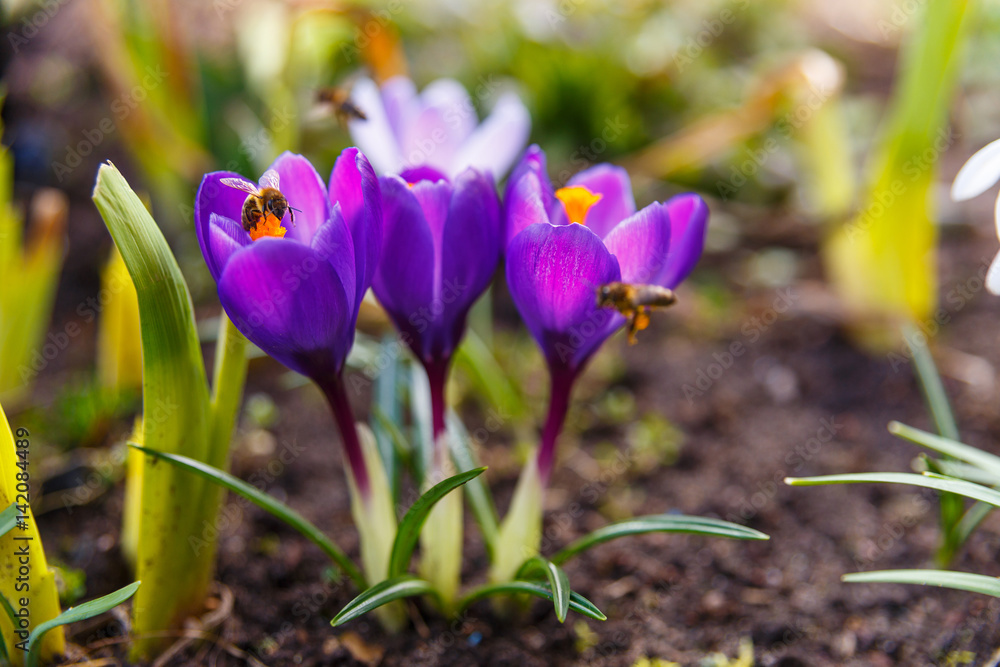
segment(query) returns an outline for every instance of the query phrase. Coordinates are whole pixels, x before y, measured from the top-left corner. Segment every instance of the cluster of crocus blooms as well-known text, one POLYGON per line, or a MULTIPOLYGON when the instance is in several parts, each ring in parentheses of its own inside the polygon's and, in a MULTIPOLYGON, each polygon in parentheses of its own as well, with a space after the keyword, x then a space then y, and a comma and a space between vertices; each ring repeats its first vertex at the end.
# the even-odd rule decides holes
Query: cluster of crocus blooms
MULTIPOLYGON (((615 309, 598 306, 598 288, 616 282, 674 288, 691 272, 703 249, 708 209, 697 195, 682 195, 637 211, 627 173, 621 168, 603 163, 574 176, 564 188, 554 189, 546 173, 545 154, 536 146, 529 147, 508 180, 502 207, 495 185, 526 142, 527 124, 512 102, 504 99, 478 129, 474 118, 450 112, 470 106, 468 96, 455 82, 437 82, 418 95, 409 80, 398 79, 377 88, 369 81, 356 88, 356 102, 366 110, 369 126, 355 122, 351 132, 381 170, 381 178, 357 148, 346 149, 335 163, 328 190, 312 166, 301 156, 286 154, 277 159, 265 181, 277 183, 296 217, 264 221, 267 232, 254 242, 240 223, 246 193, 223 182, 240 176, 219 172, 207 175, 198 193, 195 214, 199 240, 227 314, 241 332, 272 357, 312 379, 325 392, 341 430, 352 484, 363 503, 375 504, 372 477, 377 466, 356 429, 342 381, 343 364, 352 343, 359 305, 369 285, 429 377, 434 445, 430 484, 453 472, 445 439, 446 385, 452 357, 463 336, 469 309, 488 287, 503 257, 509 289, 517 308, 544 355, 551 379, 550 404, 539 448, 523 473, 502 530, 491 577, 508 580, 522 561, 538 549, 543 494, 555 460, 556 441, 567 414, 573 384, 593 354, 627 319, 615 309), (433 150, 416 150, 427 141, 433 150)), ((455 592, 459 575, 462 519, 459 493, 434 508, 422 535, 425 577, 434 582, 446 604, 455 592)), ((367 520, 391 520, 369 511, 367 520)))

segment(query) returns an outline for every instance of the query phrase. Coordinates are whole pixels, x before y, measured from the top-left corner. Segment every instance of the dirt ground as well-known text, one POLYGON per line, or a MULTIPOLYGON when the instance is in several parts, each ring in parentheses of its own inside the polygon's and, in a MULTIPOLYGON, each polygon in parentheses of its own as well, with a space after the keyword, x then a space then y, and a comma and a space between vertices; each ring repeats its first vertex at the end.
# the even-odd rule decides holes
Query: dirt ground
MULTIPOLYGON (((630 665, 644 656, 694 665, 715 651, 735 658, 743 641, 751 640, 758 665, 898 665, 989 664, 1000 643, 1000 602, 979 595, 918 587, 840 583, 841 574, 861 570, 930 566, 937 543, 937 503, 932 493, 901 487, 867 485, 793 489, 780 483, 784 476, 909 469, 917 450, 885 432, 892 418, 926 429, 931 426, 904 350, 874 356, 858 350, 825 304, 813 247, 799 247, 800 277, 778 289, 738 286, 740 259, 724 253, 709 256, 699 274, 727 282, 739 298, 720 307, 728 316, 715 320, 701 298, 659 319, 634 348, 615 338, 590 375, 625 359, 608 393, 584 387, 548 500, 545 538, 550 551, 619 516, 676 511, 737 521, 770 534, 771 541, 751 543, 673 535, 644 536, 605 544, 566 566, 573 586, 609 615, 605 623, 571 617, 561 626, 548 605, 537 600, 522 617, 498 618, 488 602, 477 603, 459 620, 445 621, 424 605, 413 606, 414 629, 389 637, 369 618, 332 630, 328 621, 356 592, 330 580, 324 556, 302 537, 269 516, 230 497, 225 506, 218 578, 234 595, 233 611, 219 630, 221 642, 191 646, 169 664, 245 665, 248 652, 267 665, 630 665), (629 398, 631 415, 662 415, 683 436, 673 465, 653 464, 635 442, 627 424, 601 424, 600 410, 609 395, 629 398)), ((327 408, 313 388, 281 389, 279 368, 255 361, 249 393, 268 391, 278 403, 280 417, 268 436, 243 429, 234 464, 236 475, 267 475, 267 488, 326 531, 352 554, 357 552, 336 438, 327 408)), ((948 317, 936 350, 966 440, 996 452, 994 437, 1000 430, 993 370, 1000 361, 995 331, 1000 302, 981 288, 986 233, 958 227, 946 233, 942 246, 942 312, 948 317)), ((47 512, 39 520, 47 547, 62 563, 85 570, 88 597, 105 593, 130 581, 114 544, 121 511, 121 487, 84 506, 47 512)), ((954 569, 999 575, 1000 520, 991 516, 960 553, 954 569)), ((501 508, 505 507, 517 476, 509 429, 500 429, 481 451, 501 508)), ((95 657, 115 655, 120 624, 110 621, 75 629, 73 638, 95 657)), ((466 532, 466 582, 483 580, 487 559, 470 518, 466 532)), ((465 406, 470 429, 487 417, 480 408, 465 406)), ((774 239, 755 240, 752 228, 741 253, 774 239)))

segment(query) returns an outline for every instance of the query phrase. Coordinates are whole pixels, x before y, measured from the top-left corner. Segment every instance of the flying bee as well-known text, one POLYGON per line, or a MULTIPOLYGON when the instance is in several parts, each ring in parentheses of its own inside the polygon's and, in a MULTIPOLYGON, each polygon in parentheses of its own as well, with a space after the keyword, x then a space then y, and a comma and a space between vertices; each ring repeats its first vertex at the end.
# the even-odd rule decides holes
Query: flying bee
POLYGON ((603 308, 614 308, 627 318, 629 344, 635 344, 637 332, 646 329, 650 322, 649 313, 654 309, 666 307, 675 303, 676 297, 672 290, 655 285, 639 284, 631 284, 620 282, 612 282, 599 287, 597 291, 597 306, 603 308))
POLYGON ((317 101, 330 104, 333 108, 335 116, 342 127, 346 128, 349 120, 359 120, 366 121, 367 117, 363 111, 351 100, 349 88, 341 86, 342 87, 332 87, 320 89, 317 94, 317 101))
POLYGON ((279 189, 279 174, 274 170, 268 170, 262 175, 260 187, 250 181, 239 178, 224 178, 220 181, 227 186, 248 193, 242 209, 242 225, 254 241, 265 235, 284 235, 284 230, 281 226, 281 221, 287 211, 294 225, 294 210, 279 189))

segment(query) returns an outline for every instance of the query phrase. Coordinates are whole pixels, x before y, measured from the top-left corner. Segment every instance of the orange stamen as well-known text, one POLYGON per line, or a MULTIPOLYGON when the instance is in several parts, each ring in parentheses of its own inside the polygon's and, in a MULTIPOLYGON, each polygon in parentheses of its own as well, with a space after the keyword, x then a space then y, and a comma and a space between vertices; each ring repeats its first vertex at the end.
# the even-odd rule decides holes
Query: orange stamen
POLYGON ((283 238, 288 230, 281 225, 281 221, 276 218, 273 214, 267 213, 254 229, 249 232, 252 242, 264 237, 283 238))
POLYGON ((570 186, 556 190, 555 195, 564 205, 567 215, 572 223, 585 224, 585 220, 590 208, 602 198, 601 194, 594 193, 585 187, 581 186, 570 186))

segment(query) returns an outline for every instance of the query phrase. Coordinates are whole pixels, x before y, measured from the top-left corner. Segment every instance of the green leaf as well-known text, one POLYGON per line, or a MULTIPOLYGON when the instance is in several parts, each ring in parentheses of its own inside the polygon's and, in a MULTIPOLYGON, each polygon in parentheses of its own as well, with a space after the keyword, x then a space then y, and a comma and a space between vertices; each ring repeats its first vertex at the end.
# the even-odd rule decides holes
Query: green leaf
MULTIPOLYGON (((139 303, 143 374, 143 444, 153 449, 213 463, 214 459, 211 399, 190 294, 179 267, 159 227, 118 170, 108 162, 99 168, 93 199, 122 256, 136 290, 139 303)), ((205 526, 215 524, 221 497, 214 485, 169 466, 154 466, 146 460, 141 482, 142 511, 138 531, 137 577, 145 582, 137 597, 133 625, 136 637, 131 647, 131 658, 138 663, 167 643, 163 633, 178 628, 184 619, 198 612, 211 584, 213 560, 190 546, 192 540, 203 540, 214 551, 214 540, 206 540, 205 526)))
POLYGON ((926 339, 913 324, 908 324, 904 329, 904 338, 913 357, 915 371, 920 384, 925 401, 934 421, 936 427, 941 436, 953 440, 959 440, 958 427, 938 370, 926 343, 926 339))
POLYGON ((398 599, 428 594, 436 595, 433 587, 429 582, 410 575, 400 575, 380 582, 364 591, 344 607, 331 621, 331 625, 335 627, 361 616, 368 612, 398 599))
MULTIPOLYGON (((491 561, 494 556, 496 543, 499 533, 499 517, 490 490, 480 477, 466 484, 464 491, 473 515, 482 533, 485 546, 491 561)), ((460 419, 450 410, 447 416, 448 441, 453 462, 458 469, 464 472, 479 467, 468 433, 460 419)))
POLYGON ((909 473, 858 473, 804 478, 786 478, 784 483, 794 486, 806 486, 860 483, 883 483, 906 484, 955 493, 996 506, 1000 506, 1000 492, 974 483, 927 473, 921 475, 909 473))
POLYGON ((931 472, 976 483, 986 486, 995 486, 1000 482, 997 478, 981 468, 973 465, 957 461, 951 458, 936 459, 922 452, 922 462, 925 466, 924 470, 916 470, 920 472, 931 472))
POLYGON ((367 584, 362 574, 345 553, 315 526, 296 511, 278 500, 230 474, 189 458, 155 451, 130 442, 130 446, 149 455, 166 461, 180 468, 196 474, 245 498, 284 522, 315 544, 335 562, 337 566, 361 588, 365 588, 367 584))
POLYGON ((398 526, 389 562, 388 577, 392 578, 403 573, 407 567, 423 526, 432 508, 449 493, 483 473, 487 469, 483 467, 457 474, 438 483, 417 499, 407 512, 398 526))
POLYGON ((980 593, 1000 598, 1000 578, 970 573, 948 571, 912 569, 914 570, 889 570, 846 574, 841 579, 846 582, 857 583, 894 583, 928 585, 980 593))
POLYGON ((12 529, 17 523, 17 517, 19 513, 16 503, 13 503, 0 513, 0 536, 4 535, 12 529))
POLYGON ((979 467, 991 474, 1000 482, 1000 457, 957 441, 914 428, 893 420, 887 427, 891 434, 923 447, 979 467))
POLYGON ((658 532, 694 534, 741 539, 766 540, 770 537, 756 530, 722 520, 674 514, 664 514, 639 517, 614 523, 599 529, 579 539, 552 556, 551 561, 556 564, 562 564, 582 552, 604 542, 626 536, 658 532))
MULTIPOLYGON (((483 598, 496 595, 526 594, 552 601, 553 595, 550 586, 546 583, 532 582, 519 580, 485 585, 474 589, 460 600, 458 604, 458 613, 474 602, 483 598)), ((590 600, 575 592, 571 592, 568 608, 573 611, 594 619, 603 621, 608 619, 590 600)))
POLYGON ((40 641, 46 632, 56 627, 88 619, 104 613, 124 602, 133 596, 140 587, 141 582, 137 581, 121 589, 105 596, 68 609, 53 619, 39 625, 32 631, 28 639, 26 667, 38 667, 40 641))
POLYGON ((402 342, 397 336, 385 335, 380 344, 380 357, 376 362, 378 370, 373 387, 373 405, 371 425, 393 494, 393 500, 398 502, 400 481, 398 457, 397 453, 401 444, 405 444, 396 425, 401 422, 402 410, 398 378, 400 373, 399 359, 402 342), (384 366, 377 362, 387 360, 384 366))
MULTIPOLYGON (((0 594, 0 606, 2 606, 5 613, 10 621, 13 628, 17 628, 18 624, 17 616, 15 610, 5 595, 0 594)), ((0 634, 0 665, 9 666, 10 664, 9 654, 6 643, 3 638, 2 634, 0 634)))
POLYGON ((526 579, 535 575, 540 575, 547 578, 553 594, 553 599, 556 616, 560 623, 564 623, 569 607, 571 591, 568 576, 559 566, 539 556, 535 556, 527 560, 520 568, 515 576, 516 579, 526 579))

